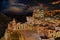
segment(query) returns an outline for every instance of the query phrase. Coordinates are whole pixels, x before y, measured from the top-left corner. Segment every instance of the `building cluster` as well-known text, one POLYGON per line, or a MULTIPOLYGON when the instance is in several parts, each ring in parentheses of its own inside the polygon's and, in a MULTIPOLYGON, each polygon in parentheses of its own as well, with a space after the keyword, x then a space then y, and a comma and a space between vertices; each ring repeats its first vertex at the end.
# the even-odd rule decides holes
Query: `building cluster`
POLYGON ((27 18, 27 22, 23 23, 23 24, 19 22, 18 24, 14 18, 8 25, 8 30, 10 31, 19 30, 20 31, 25 30, 29 30, 37 32, 40 36, 42 38, 53 38, 60 37, 60 27, 59 23, 60 25, 60 20, 55 19, 50 17, 45 16, 45 15, 49 15, 49 16, 53 15, 53 13, 49 14, 45 14, 47 13, 43 10, 38 8, 35 8, 33 11, 33 16, 32 17, 28 16, 30 17, 25 17, 27 18))

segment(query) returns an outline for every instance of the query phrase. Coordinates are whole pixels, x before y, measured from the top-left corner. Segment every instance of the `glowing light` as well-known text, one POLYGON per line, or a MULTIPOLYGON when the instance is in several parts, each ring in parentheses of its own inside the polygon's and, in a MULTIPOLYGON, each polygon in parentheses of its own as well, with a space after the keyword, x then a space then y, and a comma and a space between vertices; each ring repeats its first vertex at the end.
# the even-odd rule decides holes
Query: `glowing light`
POLYGON ((60 3, 60 0, 58 1, 50 3, 52 4, 56 4, 60 3))

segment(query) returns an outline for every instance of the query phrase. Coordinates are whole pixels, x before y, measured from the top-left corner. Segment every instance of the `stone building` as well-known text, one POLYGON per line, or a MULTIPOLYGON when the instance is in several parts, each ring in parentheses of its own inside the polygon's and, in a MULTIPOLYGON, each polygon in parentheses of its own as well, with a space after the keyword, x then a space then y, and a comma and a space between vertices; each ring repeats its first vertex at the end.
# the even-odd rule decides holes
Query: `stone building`
MULTIPOLYGON (((33 16, 30 17, 26 17, 27 18, 27 22, 24 23, 21 23, 19 22, 17 23, 16 20, 14 19, 8 24, 8 29, 7 29, 8 31, 6 32, 5 37, 6 40, 7 40, 8 37, 7 35, 10 35, 9 37, 11 38, 11 40, 12 40, 13 38, 10 37, 12 36, 13 34, 16 33, 16 36, 19 35, 18 38, 16 40, 18 39, 18 40, 24 40, 24 36, 26 40, 30 40, 31 39, 31 40, 37 40, 35 38, 39 37, 40 38, 43 36, 44 37, 47 38, 48 36, 49 40, 54 40, 55 37, 60 37, 60 35, 59 36, 60 32, 58 31, 57 33, 56 30, 60 29, 56 27, 56 26, 52 23, 54 20, 49 19, 49 17, 48 18, 44 18, 45 13, 44 13, 44 10, 40 10, 40 9, 36 8, 33 10, 33 16), (45 19, 48 19, 45 21, 45 19), (40 36, 37 36, 37 34, 40 36), (52 28, 55 28, 55 29, 52 28), (57 29, 55 30, 55 29, 57 29), (35 32, 33 33, 33 32, 35 32), (27 33, 25 34, 25 33, 27 33), (22 34, 24 34, 22 35, 22 34), (23 35, 25 35, 23 36, 23 35), (50 20, 51 20, 51 21, 50 20), (6 36, 7 36, 7 37, 6 36)), ((41 39, 44 40, 44 39, 41 39)), ((48 39, 45 39, 48 40, 48 39)), ((13 36, 13 37, 15 37, 13 36)), ((15 39, 14 39, 15 40, 15 39)))
POLYGON ((50 38, 55 38, 56 34, 55 35, 56 31, 57 30, 54 30, 48 29, 48 35, 46 35, 50 38))
POLYGON ((60 31, 57 31, 56 33, 56 37, 60 37, 60 31))

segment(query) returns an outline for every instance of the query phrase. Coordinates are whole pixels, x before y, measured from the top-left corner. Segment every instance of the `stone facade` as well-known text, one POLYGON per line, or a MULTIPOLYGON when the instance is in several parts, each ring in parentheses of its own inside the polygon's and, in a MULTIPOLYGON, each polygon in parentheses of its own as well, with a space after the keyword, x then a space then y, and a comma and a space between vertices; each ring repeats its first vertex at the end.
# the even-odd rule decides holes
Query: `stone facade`
MULTIPOLYGON (((56 30, 53 30, 56 26, 55 25, 56 24, 55 20, 53 19, 52 20, 51 19, 49 19, 49 17, 48 18, 46 18, 44 16, 45 15, 44 10, 40 10, 36 8, 34 9, 34 11, 33 11, 33 16, 32 17, 26 17, 27 18, 27 22, 24 23, 23 24, 19 22, 17 23, 16 20, 14 19, 8 24, 8 29, 7 29, 8 31, 13 33, 15 31, 15 32, 18 32, 19 35, 19 31, 21 35, 22 35, 19 40, 21 39, 21 40, 24 40, 25 39, 25 40, 41 40, 40 36, 47 36, 49 39, 46 39, 46 40, 54 40, 55 37, 60 37, 59 33, 60 34, 60 32, 56 32, 56 30), (25 35, 24 37, 26 38, 23 38, 22 36, 25 35), (45 19, 47 19, 46 22, 45 19), (37 33, 34 35, 34 33, 37 33), (38 33, 39 36, 37 36, 38 33), (29 33, 30 31, 31 33, 29 33), (37 39, 35 39, 36 37, 37 39), (33 32, 35 32, 33 33, 33 32), (27 33, 25 34, 25 33, 27 33), (51 20, 51 21, 50 21, 51 20), (55 24, 54 23, 55 23, 55 24), (23 34, 23 35, 22 35, 23 34), (33 34, 33 35, 32 34, 33 34), (38 38, 37 37, 38 37, 38 38), (21 38, 22 38, 22 39, 21 38), (39 38, 40 38, 40 39, 39 38)), ((5 38, 7 40, 7 37, 6 37, 7 35, 5 35, 5 38)), ((42 40, 45 40, 45 39, 42 39, 42 40)), ((7 33, 6 33, 7 34, 7 33)))

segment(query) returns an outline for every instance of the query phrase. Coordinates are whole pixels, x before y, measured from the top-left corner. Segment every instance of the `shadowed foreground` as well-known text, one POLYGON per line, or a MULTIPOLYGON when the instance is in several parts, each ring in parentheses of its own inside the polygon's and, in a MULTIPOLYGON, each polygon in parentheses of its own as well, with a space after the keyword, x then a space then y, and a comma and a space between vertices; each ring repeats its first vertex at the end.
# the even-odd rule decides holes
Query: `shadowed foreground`
POLYGON ((6 28, 7 30, 9 20, 10 20, 8 17, 1 13, 0 14, 0 37, 1 39, 4 35, 6 28))

